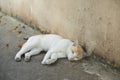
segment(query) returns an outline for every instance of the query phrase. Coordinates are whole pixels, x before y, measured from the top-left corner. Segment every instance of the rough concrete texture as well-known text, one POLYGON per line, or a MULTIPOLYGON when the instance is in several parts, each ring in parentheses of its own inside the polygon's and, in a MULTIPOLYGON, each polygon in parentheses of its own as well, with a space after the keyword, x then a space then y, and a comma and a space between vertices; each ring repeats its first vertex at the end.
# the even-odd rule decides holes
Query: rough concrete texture
POLYGON ((102 56, 103 58, 108 60, 108 61, 115 66, 120 66, 120 20, 120 0, 68 0, 70 1, 66 0, 13 0, 15 1, 9 0, 0 0, 0 6, 1 10, 5 12, 14 16, 18 17, 26 22, 38 27, 39 28, 44 31, 47 31, 53 33, 59 34, 63 36, 71 39, 74 40, 78 39, 81 45, 85 46, 89 54, 90 53, 93 51, 96 54, 102 56))
POLYGON ((86 58, 80 61, 74 62, 70 62, 66 59, 62 59, 58 60, 55 64, 51 65, 42 65, 41 62, 44 56, 44 54, 36 55, 38 56, 33 56, 30 62, 26 62, 23 60, 20 62, 16 62, 14 59, 15 54, 20 50, 21 45, 25 42, 28 37, 33 35, 40 34, 42 34, 41 33, 22 23, 8 16, 1 13, 0 14, 0 80, 120 80, 120 72, 115 69, 109 68, 111 67, 105 64, 104 64, 97 60, 97 58, 93 57, 86 58))

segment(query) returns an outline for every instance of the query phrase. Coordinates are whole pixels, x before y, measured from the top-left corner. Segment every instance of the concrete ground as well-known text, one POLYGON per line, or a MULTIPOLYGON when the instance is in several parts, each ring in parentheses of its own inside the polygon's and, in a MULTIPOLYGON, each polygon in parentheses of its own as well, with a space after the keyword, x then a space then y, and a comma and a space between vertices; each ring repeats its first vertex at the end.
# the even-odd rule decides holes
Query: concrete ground
POLYGON ((17 62, 13 59, 16 54, 20 49, 21 45, 25 42, 28 37, 33 35, 40 34, 42 34, 41 33, 33 29, 21 22, 2 13, 0 13, 0 80, 120 80, 120 72, 103 63, 99 61, 98 61, 97 57, 93 56, 93 57, 86 58, 80 61, 74 62, 70 62, 66 59, 62 59, 58 60, 55 64, 49 65, 42 65, 41 62, 44 56, 44 52, 39 55, 35 56, 33 56, 30 62, 25 62, 23 59, 21 62, 17 62))

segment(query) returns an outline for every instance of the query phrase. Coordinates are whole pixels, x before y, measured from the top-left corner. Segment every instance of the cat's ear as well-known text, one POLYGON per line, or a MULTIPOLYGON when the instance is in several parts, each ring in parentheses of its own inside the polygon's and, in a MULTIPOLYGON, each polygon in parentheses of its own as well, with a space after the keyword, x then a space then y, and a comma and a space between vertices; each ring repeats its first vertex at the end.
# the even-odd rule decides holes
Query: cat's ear
POLYGON ((79 41, 77 40, 75 40, 73 45, 76 46, 80 45, 79 44, 79 41))

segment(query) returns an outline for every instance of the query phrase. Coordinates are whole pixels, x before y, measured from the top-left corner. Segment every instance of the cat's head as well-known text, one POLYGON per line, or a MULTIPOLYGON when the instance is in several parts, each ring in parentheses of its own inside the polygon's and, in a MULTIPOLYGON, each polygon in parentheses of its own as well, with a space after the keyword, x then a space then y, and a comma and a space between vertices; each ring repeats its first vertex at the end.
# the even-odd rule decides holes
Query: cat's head
POLYGON ((78 43, 78 41, 75 41, 71 48, 72 55, 71 56, 69 59, 70 61, 79 60, 86 56, 86 54, 83 49, 78 43))

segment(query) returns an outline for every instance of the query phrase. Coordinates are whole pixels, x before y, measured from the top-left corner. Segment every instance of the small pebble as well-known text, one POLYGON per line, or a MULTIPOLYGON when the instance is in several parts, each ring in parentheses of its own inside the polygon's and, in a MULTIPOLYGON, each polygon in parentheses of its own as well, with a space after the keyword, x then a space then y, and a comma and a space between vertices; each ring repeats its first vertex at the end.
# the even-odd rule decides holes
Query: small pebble
POLYGON ((23 48, 22 47, 21 43, 20 45, 18 45, 19 48, 23 48))
POLYGON ((6 44, 6 47, 9 47, 9 44, 6 44))
POLYGON ((28 37, 25 37, 22 39, 27 40, 28 40, 28 37))
POLYGON ((18 31, 19 34, 23 33, 21 32, 23 31, 18 31))
POLYGON ((24 28, 25 30, 25 28, 24 24, 22 28, 24 28))

